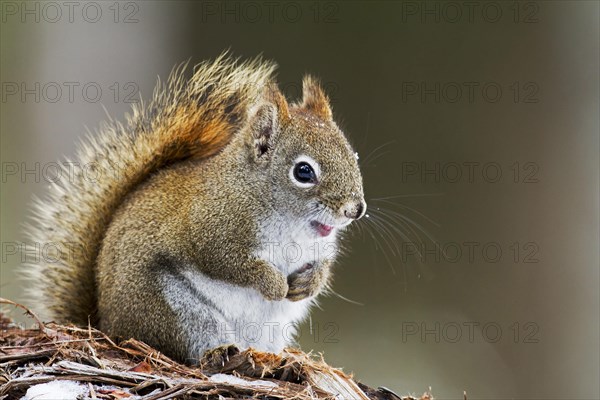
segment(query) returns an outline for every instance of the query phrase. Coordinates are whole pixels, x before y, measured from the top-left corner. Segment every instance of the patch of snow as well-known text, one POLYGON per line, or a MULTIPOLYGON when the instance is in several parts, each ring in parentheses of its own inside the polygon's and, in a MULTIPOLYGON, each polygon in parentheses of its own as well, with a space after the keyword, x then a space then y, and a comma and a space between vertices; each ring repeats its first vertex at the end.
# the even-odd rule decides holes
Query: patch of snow
POLYGON ((60 380, 50 382, 31 386, 20 400, 77 400, 78 396, 88 395, 89 393, 88 387, 82 384, 72 381, 60 380))
POLYGON ((222 374, 215 374, 210 377, 210 381, 217 383, 223 383, 233 385, 237 385, 249 387, 277 387, 276 383, 270 381, 260 380, 255 380, 251 381, 243 379, 237 377, 232 375, 222 374))

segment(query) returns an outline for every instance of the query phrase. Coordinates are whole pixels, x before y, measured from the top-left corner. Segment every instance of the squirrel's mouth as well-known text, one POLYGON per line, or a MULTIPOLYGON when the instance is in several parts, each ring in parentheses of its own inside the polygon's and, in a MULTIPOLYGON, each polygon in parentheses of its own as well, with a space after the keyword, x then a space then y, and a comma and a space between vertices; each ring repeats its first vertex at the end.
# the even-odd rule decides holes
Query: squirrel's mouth
POLYGON ((313 221, 312 220, 311 225, 320 236, 325 237, 329 235, 333 230, 335 226, 327 225, 323 224, 317 221, 313 221))

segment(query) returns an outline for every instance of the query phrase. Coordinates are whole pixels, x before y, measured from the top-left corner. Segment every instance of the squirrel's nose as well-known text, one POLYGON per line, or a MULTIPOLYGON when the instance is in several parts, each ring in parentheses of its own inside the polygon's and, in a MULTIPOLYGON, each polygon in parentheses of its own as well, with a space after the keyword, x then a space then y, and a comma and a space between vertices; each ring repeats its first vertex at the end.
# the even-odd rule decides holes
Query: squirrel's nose
POLYGON ((354 219, 358 220, 365 214, 367 206, 365 200, 359 200, 361 201, 347 203, 344 209, 344 215, 348 218, 354 219))

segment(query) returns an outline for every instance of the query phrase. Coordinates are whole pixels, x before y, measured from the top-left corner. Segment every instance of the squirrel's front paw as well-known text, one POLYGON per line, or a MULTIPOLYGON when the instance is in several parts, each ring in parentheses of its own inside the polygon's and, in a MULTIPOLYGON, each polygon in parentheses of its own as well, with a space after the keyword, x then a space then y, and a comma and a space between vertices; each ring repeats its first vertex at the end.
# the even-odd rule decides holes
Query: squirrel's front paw
POLYGON ((326 283, 328 272, 327 268, 323 266, 318 267, 309 263, 294 272, 287 277, 289 288, 286 298, 291 301, 298 301, 315 295, 326 283))
POLYGON ((261 260, 256 260, 253 265, 251 277, 252 281, 251 286, 260 292, 265 299, 273 301, 283 300, 288 292, 288 287, 285 276, 273 266, 266 262, 261 260))
POLYGON ((273 275, 272 279, 263 281, 260 286, 259 290, 266 300, 275 301, 283 300, 288 292, 288 285, 284 276, 284 275, 279 273, 273 275))

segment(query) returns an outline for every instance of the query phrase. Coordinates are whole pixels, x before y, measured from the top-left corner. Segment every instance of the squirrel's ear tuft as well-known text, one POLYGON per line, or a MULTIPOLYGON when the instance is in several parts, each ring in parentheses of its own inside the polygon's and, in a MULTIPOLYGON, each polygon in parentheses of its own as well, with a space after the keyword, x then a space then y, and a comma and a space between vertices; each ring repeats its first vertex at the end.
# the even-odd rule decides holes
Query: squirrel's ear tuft
POLYGON ((251 118, 251 125, 257 157, 260 157, 266 153, 272 148, 274 140, 278 134, 282 125, 285 125, 290 118, 288 105, 285 98, 274 84, 269 86, 265 97, 266 101, 257 107, 251 118))
POLYGON ((332 120, 332 112, 329 103, 329 99, 320 86, 319 81, 309 75, 306 75, 303 80, 303 98, 302 107, 318 116, 324 120, 328 121, 332 120))

